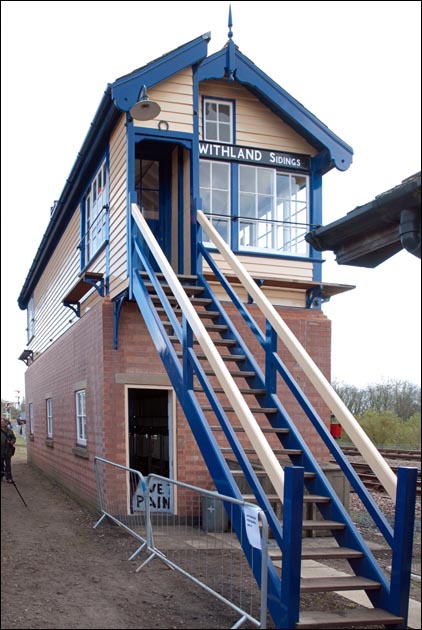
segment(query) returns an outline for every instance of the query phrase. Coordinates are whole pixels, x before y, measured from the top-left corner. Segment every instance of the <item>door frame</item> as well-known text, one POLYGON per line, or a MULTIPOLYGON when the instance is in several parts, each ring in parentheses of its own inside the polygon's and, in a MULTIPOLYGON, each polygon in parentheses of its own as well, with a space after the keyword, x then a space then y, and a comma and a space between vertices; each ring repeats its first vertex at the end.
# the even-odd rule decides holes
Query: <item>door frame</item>
MULTIPOLYGON (((168 393, 168 399, 167 403, 168 413, 169 457, 169 479, 175 479, 175 472, 177 469, 177 454, 176 423, 176 395, 174 390, 171 386, 165 385, 143 384, 125 384, 125 432, 126 454, 126 465, 129 469, 130 457, 129 428, 130 421, 129 412, 129 390, 133 389, 148 390, 166 390, 168 393)), ((172 494, 171 503, 172 508, 169 512, 177 514, 177 485, 171 485, 171 490, 172 494)))

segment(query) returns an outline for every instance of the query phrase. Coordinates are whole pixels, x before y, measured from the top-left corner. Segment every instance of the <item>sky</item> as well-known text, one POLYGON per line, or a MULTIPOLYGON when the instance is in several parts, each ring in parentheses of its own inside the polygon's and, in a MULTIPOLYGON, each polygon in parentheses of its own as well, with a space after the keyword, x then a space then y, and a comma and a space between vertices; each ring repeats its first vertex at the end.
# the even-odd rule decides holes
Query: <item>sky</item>
MULTIPOLYGON (((208 54, 219 51, 227 42, 229 2, 37 2, 1 1, 1 123, 2 127, 1 212, 1 398, 15 402, 24 395, 25 364, 17 359, 26 346, 26 312, 17 307, 17 300, 49 220, 51 206, 59 197, 87 133, 107 84, 202 34, 211 32, 208 54)), ((323 224, 329 224, 420 170, 421 70, 420 2, 233 2, 233 39, 240 51, 354 149, 353 163, 346 172, 332 170, 323 177, 323 224)), ((332 324, 332 379, 360 387, 388 380, 406 380, 420 385, 420 260, 404 250, 373 270, 337 264, 331 252, 324 252, 323 281, 351 285, 357 288, 334 297, 322 307, 332 324)))

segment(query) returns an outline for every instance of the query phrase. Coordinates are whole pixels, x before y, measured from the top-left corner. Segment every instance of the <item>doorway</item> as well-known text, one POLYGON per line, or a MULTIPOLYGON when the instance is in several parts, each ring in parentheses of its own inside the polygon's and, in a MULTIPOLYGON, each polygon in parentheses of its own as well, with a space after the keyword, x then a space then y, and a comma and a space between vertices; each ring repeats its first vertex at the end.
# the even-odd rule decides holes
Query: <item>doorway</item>
POLYGON ((145 475, 153 473, 168 477, 170 473, 169 438, 169 391, 164 389, 134 389, 129 389, 129 466, 145 475))
MULTIPOLYGON (((172 395, 171 390, 163 389, 129 388, 128 393, 128 409, 129 425, 128 429, 129 441, 129 467, 140 472, 145 477, 152 474, 167 478, 173 478, 172 437, 172 395)), ((169 483, 165 483, 152 477, 149 487, 150 495, 150 511, 172 511, 173 497, 173 488, 169 483)), ((144 510, 142 492, 137 488, 131 502, 133 511, 144 510)))
POLYGON ((168 260, 171 260, 171 242, 172 208, 171 201, 172 197, 171 174, 171 158, 174 145, 167 143, 154 143, 150 141, 146 141, 137 145, 135 164, 135 186, 137 197, 137 202, 151 230, 168 260))

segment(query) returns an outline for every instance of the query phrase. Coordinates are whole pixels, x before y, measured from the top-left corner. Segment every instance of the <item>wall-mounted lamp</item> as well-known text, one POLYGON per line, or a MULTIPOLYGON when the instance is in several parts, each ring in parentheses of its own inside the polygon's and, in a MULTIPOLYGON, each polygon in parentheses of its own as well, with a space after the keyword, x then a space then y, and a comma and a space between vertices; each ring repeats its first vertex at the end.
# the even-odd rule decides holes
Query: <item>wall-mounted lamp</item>
POLYGON ((143 85, 140 92, 138 101, 130 110, 130 114, 133 119, 142 121, 151 120, 157 116, 160 112, 161 108, 159 104, 150 99, 147 93, 146 87, 147 86, 143 85))

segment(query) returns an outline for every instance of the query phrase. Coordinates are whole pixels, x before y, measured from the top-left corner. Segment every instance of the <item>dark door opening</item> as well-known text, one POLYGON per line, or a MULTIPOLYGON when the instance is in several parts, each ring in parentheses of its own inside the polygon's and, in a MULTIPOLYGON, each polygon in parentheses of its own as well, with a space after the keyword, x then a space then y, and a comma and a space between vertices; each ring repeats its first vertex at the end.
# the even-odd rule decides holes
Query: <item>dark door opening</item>
POLYGON ((171 260, 171 158, 173 145, 165 143, 154 143, 147 141, 137 144, 135 163, 135 187, 137 195, 137 201, 148 224, 168 260, 171 260))
POLYGON ((166 477, 170 476, 169 420, 169 390, 157 389, 129 389, 128 401, 129 409, 129 466, 145 475, 153 473, 166 477))

